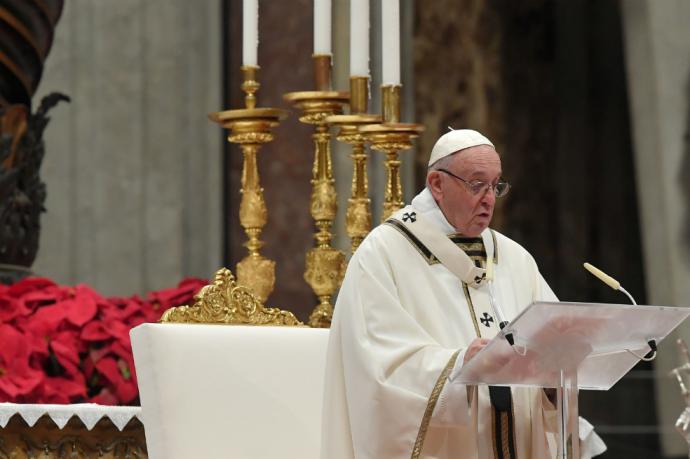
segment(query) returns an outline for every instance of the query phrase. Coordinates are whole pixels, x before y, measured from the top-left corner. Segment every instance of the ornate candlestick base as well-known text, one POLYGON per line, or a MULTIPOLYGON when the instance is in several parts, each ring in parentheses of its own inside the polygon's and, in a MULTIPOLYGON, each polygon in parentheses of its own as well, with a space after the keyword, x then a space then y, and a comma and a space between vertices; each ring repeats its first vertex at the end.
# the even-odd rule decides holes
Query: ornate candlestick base
POLYGON ((329 116, 341 114, 349 99, 349 94, 345 92, 330 91, 330 56, 322 55, 314 55, 316 84, 320 91, 304 91, 285 94, 283 98, 302 111, 301 122, 315 126, 314 140, 315 152, 312 173, 312 188, 310 212, 317 228, 315 236, 315 246, 307 252, 306 261, 305 279, 319 299, 319 303, 310 316, 309 325, 313 327, 330 327, 333 308, 330 300, 342 281, 346 265, 344 253, 331 246, 332 235, 331 227, 337 211, 336 194, 332 169, 330 147, 330 137, 327 120, 329 116))
POLYGON ((236 268, 239 283, 249 287, 261 301, 265 302, 275 286, 275 262, 262 256, 259 251, 264 244, 260 239, 261 232, 267 221, 267 210, 260 182, 256 158, 260 146, 273 140, 272 128, 288 115, 286 111, 272 108, 255 108, 256 100, 254 94, 259 89, 259 84, 256 80, 257 67, 242 67, 245 79, 242 88, 247 95, 245 101, 247 108, 224 111, 209 114, 209 119, 232 131, 228 137, 229 142, 240 144, 243 154, 243 165, 241 187, 242 196, 239 214, 240 222, 248 238, 244 245, 248 250, 248 255, 238 263, 236 268))
POLYGON ((318 328, 326 328, 330 327, 333 313, 333 306, 330 301, 333 294, 341 284, 346 267, 345 257, 344 253, 332 247, 324 245, 315 247, 309 250, 306 256, 306 269, 304 277, 311 287, 319 299, 319 303, 312 312, 309 317, 308 323, 311 327, 318 328))
POLYGON ((423 125, 400 122, 400 85, 383 85, 382 90, 383 124, 362 126, 359 130, 371 144, 371 148, 385 153, 386 157, 384 164, 387 174, 381 222, 385 221, 394 212, 404 206, 403 195, 399 171, 400 163, 398 156, 399 152, 411 148, 412 144, 411 140, 419 135, 424 129, 423 125))

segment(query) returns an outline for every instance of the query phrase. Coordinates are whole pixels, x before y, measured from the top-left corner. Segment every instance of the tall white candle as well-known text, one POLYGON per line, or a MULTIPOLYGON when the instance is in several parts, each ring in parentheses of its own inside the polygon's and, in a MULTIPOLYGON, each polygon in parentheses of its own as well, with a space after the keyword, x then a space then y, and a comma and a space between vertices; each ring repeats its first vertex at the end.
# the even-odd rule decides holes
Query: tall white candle
POLYGON ((399 0, 382 0, 382 85, 400 85, 400 19, 399 0))
POLYGON ((313 54, 331 54, 331 0, 314 0, 314 43, 313 54))
POLYGON ((257 66, 258 30, 258 0, 243 0, 243 51, 242 60, 243 66, 257 66))
POLYGON ((369 43, 370 35, 369 0, 351 0, 350 19, 350 76, 369 76, 369 43))

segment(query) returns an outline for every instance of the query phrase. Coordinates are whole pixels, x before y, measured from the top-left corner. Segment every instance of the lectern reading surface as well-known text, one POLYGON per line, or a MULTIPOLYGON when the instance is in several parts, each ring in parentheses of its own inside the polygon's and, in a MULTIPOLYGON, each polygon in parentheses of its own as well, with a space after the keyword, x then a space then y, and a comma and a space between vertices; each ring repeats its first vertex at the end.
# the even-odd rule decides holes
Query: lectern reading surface
POLYGON ((558 389, 559 429, 559 457, 579 457, 578 442, 571 442, 568 438, 577 438, 577 389, 608 390, 638 362, 650 349, 648 342, 653 339, 658 344, 690 314, 690 308, 601 304, 536 302, 532 304, 520 314, 462 368, 454 382, 473 385, 493 385, 532 386, 558 389), (513 346, 505 337, 512 334, 513 346))

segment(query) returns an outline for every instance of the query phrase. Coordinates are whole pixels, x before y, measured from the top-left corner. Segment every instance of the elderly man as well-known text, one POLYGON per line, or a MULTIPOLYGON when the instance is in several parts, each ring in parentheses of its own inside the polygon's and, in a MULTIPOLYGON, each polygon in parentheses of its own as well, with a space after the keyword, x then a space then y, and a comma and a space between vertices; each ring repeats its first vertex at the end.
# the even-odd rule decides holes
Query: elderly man
POLYGON ((322 439, 322 458, 519 458, 529 459, 554 457, 555 408, 543 390, 524 388, 516 389, 467 386, 452 382, 454 376, 500 329, 491 301, 492 296, 509 320, 535 300, 556 301, 556 297, 542 277, 529 253, 517 243, 489 228, 496 200, 508 193, 509 185, 503 178, 500 158, 490 140, 474 130, 455 130, 441 137, 432 150, 425 189, 408 205, 370 233, 351 259, 336 305, 328 351, 322 439))

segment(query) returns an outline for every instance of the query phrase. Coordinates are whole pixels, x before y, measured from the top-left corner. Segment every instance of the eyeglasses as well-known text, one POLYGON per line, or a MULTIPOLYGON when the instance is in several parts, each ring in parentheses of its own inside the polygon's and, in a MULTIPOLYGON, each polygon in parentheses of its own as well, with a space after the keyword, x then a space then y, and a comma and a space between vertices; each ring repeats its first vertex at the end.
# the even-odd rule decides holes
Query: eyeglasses
POLYGON ((501 179, 495 184, 488 183, 478 180, 468 181, 460 177, 445 169, 438 169, 438 171, 443 172, 459 180, 465 184, 472 195, 476 196, 481 194, 482 196, 487 190, 492 189, 497 198, 505 196, 508 192, 510 188, 510 184, 502 179, 501 179))

